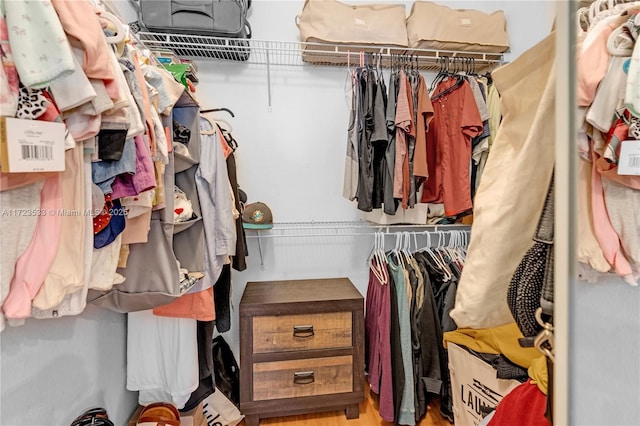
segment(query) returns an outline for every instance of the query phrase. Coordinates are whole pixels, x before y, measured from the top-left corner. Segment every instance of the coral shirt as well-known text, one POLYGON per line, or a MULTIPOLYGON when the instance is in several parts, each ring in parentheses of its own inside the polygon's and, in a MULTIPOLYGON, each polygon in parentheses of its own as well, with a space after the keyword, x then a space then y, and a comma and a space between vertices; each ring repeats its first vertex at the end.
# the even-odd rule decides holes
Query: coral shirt
POLYGON ((425 184, 422 199, 422 203, 444 203, 446 216, 454 216, 472 208, 469 166, 471 159, 471 139, 481 133, 483 129, 483 125, 476 102, 468 82, 464 80, 461 85, 449 93, 439 96, 437 95, 456 85, 456 79, 448 79, 438 85, 432 97, 434 113, 427 137, 427 157, 435 160, 428 163, 429 178, 425 184))

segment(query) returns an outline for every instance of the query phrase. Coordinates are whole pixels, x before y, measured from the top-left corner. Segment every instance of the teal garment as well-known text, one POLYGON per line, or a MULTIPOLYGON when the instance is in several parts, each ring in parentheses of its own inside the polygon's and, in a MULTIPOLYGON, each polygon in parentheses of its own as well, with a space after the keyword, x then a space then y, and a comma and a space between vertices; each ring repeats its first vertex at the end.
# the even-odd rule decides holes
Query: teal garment
POLYGON ((395 255, 389 254, 387 258, 390 271, 394 280, 398 306, 398 315, 400 327, 400 333, 402 360, 404 369, 405 384, 400 405, 400 412, 396 423, 404 425, 415 425, 415 388, 413 372, 413 365, 409 303, 405 277, 403 269, 398 263, 394 261, 395 255))
POLYGON ((41 1, 10 1, 1 0, 0 5, 0 11, 4 14, 9 34, 9 41, 17 71, 24 86, 35 89, 48 87, 53 80, 72 74, 75 68, 75 63, 72 51, 62 26, 54 8, 49 0, 41 1))

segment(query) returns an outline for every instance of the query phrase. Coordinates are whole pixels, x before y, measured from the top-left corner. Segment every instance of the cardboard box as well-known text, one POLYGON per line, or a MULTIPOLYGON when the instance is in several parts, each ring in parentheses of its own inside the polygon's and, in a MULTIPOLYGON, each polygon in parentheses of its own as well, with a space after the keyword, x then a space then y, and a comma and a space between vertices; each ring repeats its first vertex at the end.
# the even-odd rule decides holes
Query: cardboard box
POLYGON ((186 413, 181 413, 181 426, 208 426, 204 415, 202 401, 197 407, 190 411, 186 413))
POLYGON ((131 417, 129 421, 127 426, 136 426, 137 422, 137 421, 139 418, 143 408, 145 408, 142 406, 138 406, 131 417))
MULTIPOLYGON (((181 426, 207 426, 206 420, 204 416, 202 402, 197 407, 190 411, 185 413, 180 413, 181 426)), ((139 405, 133 414, 130 419, 127 426, 136 426, 137 422, 144 407, 139 405)))
POLYGON ((495 408, 505 395, 521 383, 513 380, 498 379, 496 370, 490 365, 469 352, 464 348, 448 341, 447 346, 449 357, 449 367, 451 379, 454 419, 455 425, 477 426, 483 418, 482 406, 495 408))

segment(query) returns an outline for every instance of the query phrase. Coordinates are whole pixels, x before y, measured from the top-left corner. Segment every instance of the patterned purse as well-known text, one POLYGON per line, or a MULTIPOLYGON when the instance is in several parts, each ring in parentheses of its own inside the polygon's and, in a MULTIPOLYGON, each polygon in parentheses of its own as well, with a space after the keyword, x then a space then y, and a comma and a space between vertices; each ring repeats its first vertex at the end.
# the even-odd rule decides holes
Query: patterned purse
POLYGON ((525 337, 535 337, 542 328, 536 319, 535 312, 541 306, 544 318, 549 319, 553 312, 554 260, 554 182, 552 174, 546 199, 534 238, 534 244, 526 253, 517 268, 508 287, 507 298, 508 305, 516 323, 525 337))

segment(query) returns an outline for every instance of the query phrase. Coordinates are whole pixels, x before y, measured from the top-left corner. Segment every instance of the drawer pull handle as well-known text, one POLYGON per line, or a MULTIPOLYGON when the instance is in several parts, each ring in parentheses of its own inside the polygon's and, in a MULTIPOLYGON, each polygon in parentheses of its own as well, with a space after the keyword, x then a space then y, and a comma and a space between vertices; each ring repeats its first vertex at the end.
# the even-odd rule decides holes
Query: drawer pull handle
POLYGON ((313 383, 315 381, 314 372, 312 371, 304 371, 302 372, 294 372, 294 384, 297 384, 304 385, 313 383))
POLYGON ((314 330, 313 325, 302 325, 298 326, 294 326, 293 329, 293 336, 295 337, 304 338, 308 338, 314 336, 314 330))

